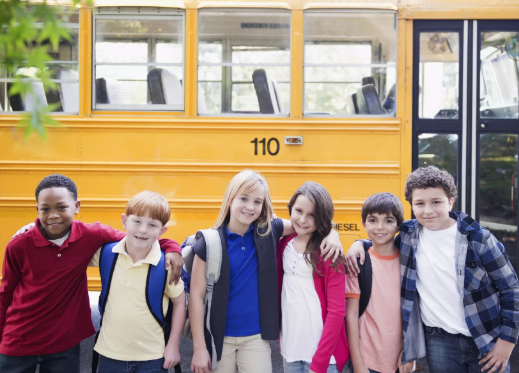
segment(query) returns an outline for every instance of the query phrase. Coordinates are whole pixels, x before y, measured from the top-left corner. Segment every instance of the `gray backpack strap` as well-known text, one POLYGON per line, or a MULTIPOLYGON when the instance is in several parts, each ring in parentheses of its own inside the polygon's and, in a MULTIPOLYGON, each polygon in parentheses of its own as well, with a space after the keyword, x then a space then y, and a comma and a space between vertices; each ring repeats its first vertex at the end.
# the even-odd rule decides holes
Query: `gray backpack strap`
POLYGON ((211 229, 206 230, 197 231, 197 234, 203 234, 206 244, 206 281, 207 279, 205 303, 207 306, 208 311, 206 321, 206 327, 211 335, 212 357, 212 363, 211 370, 215 370, 217 366, 217 356, 213 333, 212 332, 210 326, 210 320, 212 300, 214 284, 218 281, 220 274, 222 255, 222 248, 220 236, 217 230, 211 229))

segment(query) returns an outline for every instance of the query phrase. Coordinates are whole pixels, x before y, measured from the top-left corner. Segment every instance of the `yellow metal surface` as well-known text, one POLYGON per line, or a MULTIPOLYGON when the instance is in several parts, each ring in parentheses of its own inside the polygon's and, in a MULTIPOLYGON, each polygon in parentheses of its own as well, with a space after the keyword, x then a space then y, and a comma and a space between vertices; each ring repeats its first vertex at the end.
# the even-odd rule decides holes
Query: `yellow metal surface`
MULTIPOLYGON (((366 237, 361 225, 360 214, 362 203, 371 194, 388 190, 403 200, 407 219, 411 216, 409 205, 404 199, 403 186, 411 168, 412 132, 412 97, 413 19, 504 18, 519 18, 519 1, 498 2, 446 1, 303 1, 163 1, 96 1, 95 6, 155 6, 185 8, 185 112, 146 112, 92 111, 92 10, 83 7, 80 12, 80 107, 78 116, 55 116, 63 125, 58 128, 50 128, 46 142, 34 134, 25 142, 22 132, 14 129, 20 117, 15 115, 0 116, 0 261, 10 236, 20 227, 36 218, 34 191, 39 180, 52 173, 62 173, 72 178, 78 186, 82 204, 78 219, 87 222, 99 221, 121 229, 120 216, 128 199, 144 189, 157 191, 167 197, 172 209, 170 227, 165 236, 180 241, 198 229, 212 226, 217 216, 222 198, 229 181, 239 171, 249 168, 262 172, 268 181, 277 216, 288 217, 286 205, 294 191, 305 181, 313 180, 322 184, 330 191, 336 210, 334 221, 344 227, 339 231, 345 250, 357 238, 366 237), (303 118, 303 9, 359 9, 398 9, 397 118, 303 118), (256 117, 198 117, 197 112, 197 69, 198 9, 202 7, 255 7, 292 9, 291 31, 290 118, 256 117), (253 139, 278 139, 279 151, 276 156, 255 154, 253 139), (285 145, 284 136, 302 136, 304 145, 285 145)), ((90 289, 99 289, 99 275, 95 269, 88 269, 90 289)))

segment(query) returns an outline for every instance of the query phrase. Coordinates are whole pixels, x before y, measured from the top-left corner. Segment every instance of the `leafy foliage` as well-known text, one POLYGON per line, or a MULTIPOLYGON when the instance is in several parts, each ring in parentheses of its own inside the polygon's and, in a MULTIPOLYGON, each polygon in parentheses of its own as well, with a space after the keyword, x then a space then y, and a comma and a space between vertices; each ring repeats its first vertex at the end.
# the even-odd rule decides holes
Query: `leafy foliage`
MULTIPOLYGON (((58 50, 60 39, 72 41, 67 28, 62 25, 68 22, 68 15, 82 0, 72 0, 71 7, 61 6, 50 4, 45 1, 41 3, 32 3, 28 1, 14 0, 0 0, 0 63, 10 77, 14 80, 10 87, 8 94, 12 96, 18 94, 24 99, 27 95, 32 93, 32 86, 31 81, 36 78, 41 81, 46 90, 58 88, 52 80, 52 70, 48 69, 47 62, 52 61, 50 53, 58 50), (23 74, 24 68, 37 72, 33 75, 23 74)), ((26 139, 35 130, 42 138, 46 137, 45 125, 56 126, 60 124, 48 114, 57 108, 53 105, 35 104, 33 110, 24 113, 18 125, 25 128, 26 139)))

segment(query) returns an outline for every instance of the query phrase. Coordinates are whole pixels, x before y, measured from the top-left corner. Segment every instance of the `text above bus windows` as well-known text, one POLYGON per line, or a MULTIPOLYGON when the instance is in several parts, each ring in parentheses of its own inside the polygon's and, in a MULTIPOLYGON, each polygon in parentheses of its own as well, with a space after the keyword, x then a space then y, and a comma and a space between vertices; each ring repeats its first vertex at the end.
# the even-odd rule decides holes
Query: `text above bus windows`
POLYGON ((419 87, 419 99, 418 112, 419 118, 430 119, 458 119, 459 83, 459 57, 460 53, 459 44, 459 33, 455 32, 422 32, 420 34, 419 87))
POLYGON ((309 116, 352 116, 356 115, 367 116, 394 116, 396 111, 396 72, 397 50, 397 18, 395 12, 368 11, 307 11, 304 15, 304 115, 309 116))
POLYGON ((502 31, 498 32, 481 32, 481 48, 480 57, 481 61, 480 80, 480 114, 481 118, 506 118, 515 119, 519 118, 518 111, 519 100, 518 87, 519 81, 518 77, 519 45, 518 37, 519 33, 511 31, 502 31))
POLYGON ((180 111, 184 110, 184 90, 183 86, 184 74, 184 13, 174 10, 147 10, 141 8, 139 12, 122 8, 119 13, 113 14, 108 10, 98 10, 95 16, 95 41, 94 76, 95 84, 93 109, 124 110, 157 110, 180 111))
MULTIPOLYGON (((53 112, 72 114, 77 114, 79 110, 79 65, 78 61, 79 17, 79 11, 64 7, 59 7, 57 13, 61 20, 63 26, 67 29, 70 39, 61 38, 57 49, 49 48, 48 54, 52 60, 46 62, 46 71, 42 72, 34 66, 28 65, 19 67, 15 74, 9 74, 4 65, 0 63, 0 112, 10 112, 31 111, 38 106, 49 106, 53 112), (32 92, 23 97, 19 94, 7 95, 16 78, 26 79, 31 86, 32 92), (40 78, 42 73, 49 74, 51 81, 55 83, 55 87, 44 86, 40 78)), ((50 40, 44 40, 41 44, 50 46, 50 40)), ((39 23, 36 23, 37 27, 41 27, 39 23)))
POLYGON ((253 114, 258 115, 277 115, 288 116, 290 103, 290 25, 291 13, 287 10, 251 10, 245 9, 237 10, 199 10, 198 79, 198 111, 199 115, 220 113, 243 115, 253 114))

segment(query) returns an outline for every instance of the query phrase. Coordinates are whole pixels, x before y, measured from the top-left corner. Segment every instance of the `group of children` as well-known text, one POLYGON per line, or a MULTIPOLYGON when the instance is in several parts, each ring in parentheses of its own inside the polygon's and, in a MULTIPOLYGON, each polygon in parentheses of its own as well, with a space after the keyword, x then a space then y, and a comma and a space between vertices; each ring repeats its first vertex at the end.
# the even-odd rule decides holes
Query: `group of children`
POLYGON ((39 364, 41 373, 79 372, 79 342, 94 334, 88 298, 86 267, 100 266, 102 289, 99 303, 102 319, 94 350, 99 356, 99 372, 163 372, 179 363, 179 342, 186 317, 186 302, 194 349, 191 367, 192 372, 272 373, 270 340, 279 340, 285 373, 341 373, 347 364, 356 373, 408 373, 415 369, 415 360, 427 355, 430 372, 510 372, 509 358, 519 335, 519 282, 501 243, 487 230, 463 213, 450 211, 457 195, 453 178, 445 171, 429 167, 416 170, 407 179, 405 194, 417 219, 403 221, 403 206, 396 196, 382 192, 367 198, 362 209, 362 222, 370 240, 355 242, 344 259, 338 234, 331 228, 335 209, 328 191, 318 183, 306 182, 295 192, 288 205, 290 220, 275 217, 267 183, 259 173, 247 169, 234 177, 228 187, 214 228, 222 244, 218 281, 209 285, 207 263, 211 250, 203 235, 191 247, 194 254, 188 297, 184 294, 184 285, 178 277, 183 262, 177 242, 159 237, 166 231, 171 212, 167 200, 155 192, 141 192, 128 202, 122 221, 126 234, 99 223, 88 224, 72 219, 81 207, 73 181, 61 174, 45 177, 36 189, 38 219, 29 230, 14 237, 6 246, 0 289, 0 372, 33 373, 39 364))

